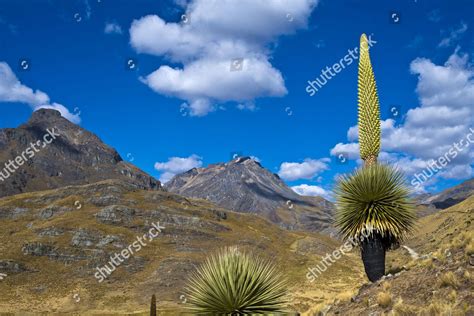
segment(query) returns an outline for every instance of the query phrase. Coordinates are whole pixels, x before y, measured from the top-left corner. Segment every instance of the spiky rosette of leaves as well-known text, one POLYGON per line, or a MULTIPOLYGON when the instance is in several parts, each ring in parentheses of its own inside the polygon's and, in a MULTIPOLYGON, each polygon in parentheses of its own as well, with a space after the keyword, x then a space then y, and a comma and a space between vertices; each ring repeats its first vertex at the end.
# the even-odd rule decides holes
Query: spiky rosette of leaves
POLYGON ((335 189, 336 205, 336 225, 345 239, 352 238, 358 240, 371 234, 380 234, 384 240, 390 243, 402 240, 414 227, 416 217, 415 217, 413 205, 409 198, 409 190, 405 183, 405 179, 402 172, 389 166, 377 164, 358 169, 353 174, 341 176, 335 189))
POLYGON ((186 291, 191 311, 196 314, 221 315, 253 314, 275 312, 283 312, 286 303, 287 287, 286 280, 281 273, 277 271, 276 266, 269 261, 248 253, 239 251, 236 247, 225 248, 208 258, 189 279, 186 291))
POLYGON ((380 151, 381 141, 380 110, 375 78, 370 58, 368 41, 366 35, 362 34, 360 41, 360 53, 358 73, 358 122, 360 151, 360 155, 363 160, 372 162, 375 161, 380 151))

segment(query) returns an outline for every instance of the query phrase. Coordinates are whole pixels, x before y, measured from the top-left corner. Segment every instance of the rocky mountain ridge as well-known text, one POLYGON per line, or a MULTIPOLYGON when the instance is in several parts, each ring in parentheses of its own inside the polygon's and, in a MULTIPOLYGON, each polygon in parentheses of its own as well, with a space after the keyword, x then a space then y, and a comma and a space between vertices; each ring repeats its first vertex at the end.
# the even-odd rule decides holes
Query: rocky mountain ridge
POLYGON ((440 209, 445 209, 450 207, 463 201, 473 194, 474 190, 474 178, 465 181, 453 187, 447 189, 443 191, 429 197, 422 202, 426 204, 431 204, 440 209))
POLYGON ((463 182, 455 186, 442 191, 436 194, 425 193, 415 196, 414 199, 417 205, 417 213, 418 217, 422 217, 439 212, 440 210, 445 209, 460 203, 470 197, 474 192, 474 179, 470 179, 463 182))
POLYGON ((144 189, 161 189, 161 183, 131 164, 124 161, 116 150, 103 143, 97 136, 63 118, 58 111, 49 109, 40 109, 32 114, 28 122, 16 128, 8 128, 0 129, 0 169, 1 173, 0 186, 0 197, 26 192, 52 189, 72 185, 87 184, 109 179, 119 179, 124 180, 144 189))
POLYGON ((275 174, 266 169, 257 161, 249 157, 239 157, 226 163, 211 164, 206 168, 194 168, 176 176, 166 183, 165 188, 171 192, 188 197, 206 199, 222 207, 239 212, 250 213, 255 213, 287 229, 318 231, 328 230, 333 231, 332 226, 334 207, 332 203, 320 197, 307 197, 299 195, 290 188, 275 174))

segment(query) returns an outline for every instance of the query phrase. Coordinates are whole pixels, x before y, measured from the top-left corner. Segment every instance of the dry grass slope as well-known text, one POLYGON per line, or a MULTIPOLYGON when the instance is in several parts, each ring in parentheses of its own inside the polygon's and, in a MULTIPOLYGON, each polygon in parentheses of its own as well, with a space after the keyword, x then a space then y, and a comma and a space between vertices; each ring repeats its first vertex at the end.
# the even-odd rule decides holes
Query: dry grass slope
POLYGON ((343 259, 332 267, 334 273, 328 273, 317 286, 306 284, 306 268, 319 260, 326 252, 334 250, 339 246, 338 242, 326 236, 315 233, 289 232, 255 215, 236 213, 220 208, 203 200, 188 199, 166 192, 138 190, 116 180, 54 190, 22 194, 0 199, 0 271, 9 275, 0 282, 0 311, 22 314, 29 312, 51 312, 89 314, 108 314, 147 313, 151 295, 156 293, 158 309, 172 313, 183 310, 185 305, 180 297, 188 274, 211 252, 221 247, 234 245, 256 251, 260 254, 273 260, 291 281, 292 293, 300 292, 293 300, 292 309, 301 311, 348 287, 348 283, 360 278, 360 266, 354 265, 351 257, 343 259), (107 263, 109 256, 120 251, 139 236, 147 232, 152 222, 158 222, 165 227, 162 235, 127 260, 105 281, 99 284, 94 277, 95 268, 107 263), (339 284, 330 281, 332 275, 341 277, 348 274, 352 277, 339 284), (96 214, 108 209, 111 221, 100 221, 96 214), (301 292, 304 288, 313 289, 318 293, 318 297, 301 292))

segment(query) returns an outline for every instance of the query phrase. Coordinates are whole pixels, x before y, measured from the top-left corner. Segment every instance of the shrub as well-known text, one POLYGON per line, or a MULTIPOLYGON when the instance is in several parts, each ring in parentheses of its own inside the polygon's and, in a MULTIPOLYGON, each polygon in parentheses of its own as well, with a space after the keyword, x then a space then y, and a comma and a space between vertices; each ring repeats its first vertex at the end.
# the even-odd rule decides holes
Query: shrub
POLYGON ((451 245, 455 248, 463 248, 467 256, 474 254, 474 232, 470 231, 466 231, 468 232, 463 232, 456 237, 451 243, 451 245))
POLYGON ((457 298, 457 294, 456 290, 452 290, 447 297, 447 298, 450 302, 455 303, 457 298))
POLYGON ((418 315, 417 309, 414 306, 407 304, 406 305, 400 297, 394 305, 392 310, 393 312, 393 316, 414 316, 418 315))
POLYGON ((451 305, 440 302, 432 302, 430 305, 422 310, 419 315, 422 316, 436 316, 443 315, 450 316, 459 315, 459 313, 455 313, 455 311, 451 305))
POLYGON ((391 305, 392 301, 390 293, 386 292, 379 292, 377 296, 377 303, 380 307, 385 308, 391 305))
POLYGON ((451 271, 445 273, 440 276, 441 286, 442 287, 450 286, 456 289, 460 286, 460 283, 458 279, 455 274, 451 271))
POLYGON ((384 281, 382 284, 382 288, 384 292, 388 292, 391 288, 391 285, 388 281, 384 281))
POLYGON ((464 279, 469 280, 469 282, 473 282, 473 279, 471 273, 467 270, 465 270, 463 276, 464 279))

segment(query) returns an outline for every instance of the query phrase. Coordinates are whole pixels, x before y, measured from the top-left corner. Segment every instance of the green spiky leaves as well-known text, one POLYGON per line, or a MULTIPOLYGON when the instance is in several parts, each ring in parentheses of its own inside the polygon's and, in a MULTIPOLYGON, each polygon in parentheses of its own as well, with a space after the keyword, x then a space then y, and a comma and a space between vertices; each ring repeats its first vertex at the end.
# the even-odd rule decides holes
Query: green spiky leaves
POLYGON ((187 291, 188 302, 192 305, 191 309, 195 314, 220 315, 253 314, 275 312, 280 312, 284 310, 287 283, 283 276, 278 272, 273 264, 256 256, 239 251, 236 247, 224 249, 218 253, 209 257, 197 271, 193 274, 188 282, 187 291))
POLYGON ((336 216, 336 224, 345 239, 349 238, 360 239, 362 235, 377 233, 390 242, 402 240, 407 233, 413 229, 416 218, 413 209, 413 205, 409 198, 409 190, 405 184, 403 173, 389 166, 375 164, 357 170, 352 174, 340 178, 335 190, 337 211, 336 216))
POLYGON ((358 124, 359 134, 360 154, 362 159, 366 161, 376 159, 380 151, 381 141, 380 112, 379 101, 377 91, 376 83, 370 59, 368 41, 366 35, 362 34, 360 41, 360 53, 358 75, 358 124))

